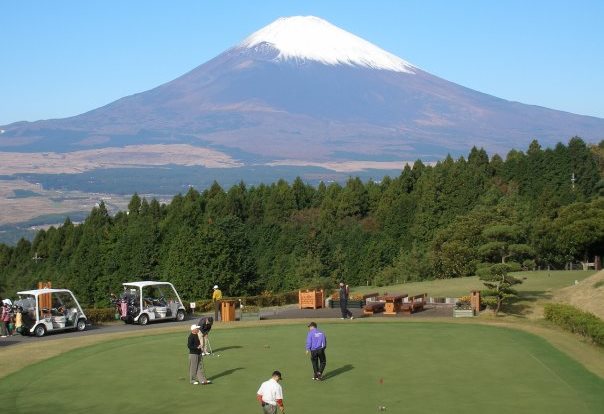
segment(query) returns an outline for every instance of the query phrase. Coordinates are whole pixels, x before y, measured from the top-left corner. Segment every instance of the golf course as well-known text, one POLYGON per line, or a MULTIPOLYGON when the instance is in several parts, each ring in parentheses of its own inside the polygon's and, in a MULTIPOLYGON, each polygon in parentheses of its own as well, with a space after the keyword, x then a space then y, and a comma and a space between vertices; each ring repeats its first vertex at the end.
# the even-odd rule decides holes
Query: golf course
MULTIPOLYGON (((10 413, 98 413, 130 411, 156 413, 169 411, 182 413, 261 412, 255 397, 258 387, 276 368, 283 373, 286 412, 344 413, 446 411, 483 411, 497 413, 600 413, 604 403, 604 380, 602 374, 602 350, 568 333, 557 330, 537 320, 510 315, 457 320, 450 318, 367 318, 351 321, 332 319, 316 320, 328 338, 327 365, 322 382, 313 381, 310 361, 304 350, 308 320, 278 320, 217 324, 211 334, 214 354, 204 358, 206 375, 214 382, 208 385, 191 385, 188 380, 187 339, 188 325, 154 325, 143 331, 114 333, 27 343, 3 349, 3 367, 9 374, 0 373, 0 407, 10 413)), ((552 277, 541 272, 526 278, 526 291, 519 296, 536 308, 534 296, 546 301, 572 278, 585 279, 590 273, 559 273, 552 277)), ((475 283, 468 277, 461 287, 429 282, 411 288, 430 287, 442 294, 475 283)))

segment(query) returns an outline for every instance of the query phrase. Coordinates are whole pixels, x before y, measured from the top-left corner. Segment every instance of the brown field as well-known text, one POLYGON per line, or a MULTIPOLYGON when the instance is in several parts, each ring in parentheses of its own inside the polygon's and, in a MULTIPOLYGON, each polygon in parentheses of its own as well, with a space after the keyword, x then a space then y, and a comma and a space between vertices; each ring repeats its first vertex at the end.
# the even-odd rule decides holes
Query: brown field
POLYGON ((41 185, 32 183, 22 180, 0 180, 0 225, 19 223, 44 215, 53 214, 62 214, 75 211, 90 211, 100 200, 104 201, 110 211, 115 211, 125 208, 130 200, 130 197, 103 194, 87 193, 76 191, 44 190, 41 185), (27 190, 40 194, 23 198, 14 198, 14 190, 27 190))
POLYGON ((228 168, 240 166, 240 164, 229 156, 218 151, 183 144, 163 145, 144 145, 128 146, 121 148, 112 147, 94 150, 87 150, 64 153, 55 153, 51 152, 37 153, 0 152, 0 175, 11 175, 21 173, 55 174, 64 173, 76 173, 101 168, 113 168, 143 166, 152 166, 174 164, 189 166, 196 165, 212 168, 228 168))

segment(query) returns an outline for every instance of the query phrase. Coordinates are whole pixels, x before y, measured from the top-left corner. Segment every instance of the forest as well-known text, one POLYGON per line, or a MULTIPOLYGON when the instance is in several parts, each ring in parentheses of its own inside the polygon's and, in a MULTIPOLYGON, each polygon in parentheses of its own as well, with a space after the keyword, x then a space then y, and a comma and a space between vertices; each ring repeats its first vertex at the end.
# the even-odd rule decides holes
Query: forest
POLYGON ((78 225, 68 219, 60 226, 39 231, 33 241, 22 239, 14 246, 0 244, 0 295, 13 298, 18 290, 35 288, 38 281, 52 281, 53 287, 70 288, 84 305, 94 307, 108 306, 110 292, 118 292, 123 282, 142 280, 163 280, 173 282, 182 297, 193 300, 210 298, 212 285, 218 284, 226 296, 240 296, 318 286, 333 286, 342 279, 351 285, 384 285, 408 281, 469 276, 486 264, 505 263, 513 269, 563 269, 570 263, 593 261, 595 255, 604 256, 604 141, 590 146, 578 137, 544 150, 535 140, 526 151, 511 150, 504 159, 497 154, 490 156, 482 149, 473 148, 467 157, 447 158, 429 166, 419 161, 405 167, 398 176, 366 181, 351 176, 345 183, 322 182, 314 187, 300 179, 248 186, 243 182, 224 190, 217 182, 200 192, 194 188, 173 197, 167 205, 133 194, 127 209, 111 217, 102 202, 78 225))

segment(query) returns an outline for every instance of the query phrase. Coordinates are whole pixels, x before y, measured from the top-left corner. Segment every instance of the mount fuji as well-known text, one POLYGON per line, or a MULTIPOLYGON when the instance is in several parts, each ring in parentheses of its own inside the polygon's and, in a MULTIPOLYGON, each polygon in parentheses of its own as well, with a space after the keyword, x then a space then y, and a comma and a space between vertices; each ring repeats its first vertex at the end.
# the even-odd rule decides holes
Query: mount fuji
POLYGON ((15 123, 0 127, 0 151, 7 153, 33 153, 50 152, 64 160, 87 154, 111 158, 101 166, 126 165, 134 152, 137 165, 163 164, 208 165, 208 157, 222 167, 249 165, 307 165, 340 166, 351 163, 360 168, 399 165, 404 161, 420 158, 428 161, 442 158, 447 154, 466 155, 472 146, 483 147, 489 152, 503 155, 512 148, 525 149, 533 138, 548 147, 577 135, 590 141, 604 139, 604 119, 580 115, 509 101, 475 91, 432 75, 386 51, 317 17, 297 16, 279 19, 251 35, 230 49, 174 80, 150 90, 120 99, 105 106, 70 118, 15 123))

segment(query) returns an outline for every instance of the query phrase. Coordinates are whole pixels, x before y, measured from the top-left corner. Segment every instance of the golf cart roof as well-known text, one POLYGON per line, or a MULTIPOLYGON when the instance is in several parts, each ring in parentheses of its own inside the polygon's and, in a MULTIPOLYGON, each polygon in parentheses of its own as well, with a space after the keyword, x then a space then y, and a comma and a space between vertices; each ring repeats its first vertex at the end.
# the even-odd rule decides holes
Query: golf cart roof
POLYGON ((65 289, 43 288, 45 289, 37 289, 17 292, 18 295, 32 295, 37 296, 41 294, 56 293, 65 292, 72 293, 69 289, 65 289))
POLYGON ((147 286, 156 285, 168 285, 173 286, 172 284, 168 282, 154 281, 139 281, 137 282, 133 282, 123 283, 124 286, 130 287, 143 288, 147 286))

